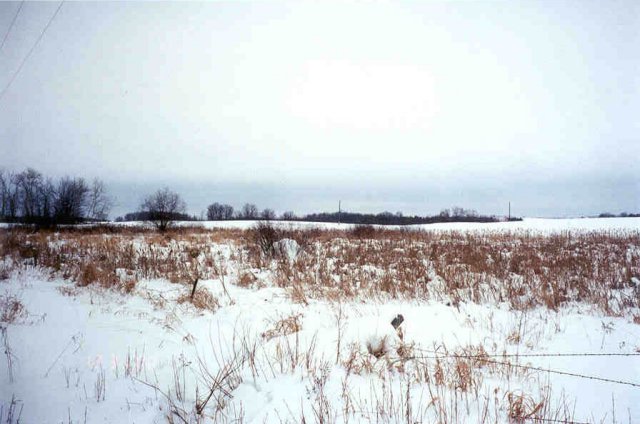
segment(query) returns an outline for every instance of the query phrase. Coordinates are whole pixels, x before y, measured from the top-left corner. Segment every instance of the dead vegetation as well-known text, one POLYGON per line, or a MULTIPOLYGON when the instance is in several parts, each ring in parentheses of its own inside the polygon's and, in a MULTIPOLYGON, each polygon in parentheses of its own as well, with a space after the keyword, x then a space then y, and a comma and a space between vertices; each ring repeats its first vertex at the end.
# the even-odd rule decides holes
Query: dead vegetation
POLYGON ((65 278, 73 278, 79 286, 94 285, 131 292, 140 279, 163 278, 175 283, 193 285, 194 280, 223 279, 228 274, 227 265, 238 271, 229 281, 243 287, 260 287, 273 284, 287 289, 298 302, 305 303, 314 298, 334 300, 358 298, 406 298, 441 301, 455 306, 461 302, 490 303, 507 303, 512 309, 525 310, 541 306, 554 310, 569 302, 584 302, 598 306, 604 313, 616 316, 640 306, 640 287, 633 282, 640 278, 640 232, 618 232, 560 233, 545 235, 526 232, 508 233, 477 233, 383 230, 372 227, 356 227, 349 231, 276 229, 267 224, 248 230, 207 230, 199 228, 178 228, 163 235, 141 229, 114 227, 63 230, 58 232, 31 232, 25 229, 0 230, 1 252, 23 263, 47 267, 65 278), (302 249, 293 262, 273 254, 273 242, 285 238, 295 240, 302 249), (221 256, 219 246, 226 246, 228 253, 221 256))
POLYGON ((263 338, 268 341, 276 337, 284 336, 296 333, 301 330, 301 322, 302 314, 294 314, 287 317, 282 318, 278 320, 267 330, 261 334, 263 338))
MULTIPOLYGON (((556 310, 573 301, 594 305, 608 315, 627 315, 639 324, 640 290, 634 282, 640 277, 640 232, 599 232, 571 234, 420 232, 357 227, 350 231, 288 230, 226 230, 178 229, 162 235, 144 230, 76 230, 32 233, 25 230, 0 230, 0 251, 16 263, 46 267, 61 276, 74 279, 78 286, 99 286, 131 293, 140 279, 160 278, 184 285, 176 302, 215 312, 220 306, 218 299, 197 281, 215 279, 244 288, 258 288, 270 285, 282 286, 296 303, 309 304, 314 298, 333 301, 401 298, 438 301, 455 307, 462 302, 505 304, 518 312, 540 307, 556 310), (269 246, 285 237, 302 245, 302 253, 292 261, 274 254, 269 246)), ((480 422, 498 422, 505 417, 514 422, 573 419, 572 410, 562 403, 554 405, 547 385, 529 394, 511 389, 511 382, 531 381, 538 375, 520 364, 517 358, 496 358, 487 354, 482 344, 449 350, 444 345, 425 351, 403 340, 402 332, 365 345, 341 342, 340 319, 336 318, 338 336, 335 363, 343 370, 341 404, 333 404, 326 392, 331 369, 316 352, 316 338, 302 339, 302 313, 274 319, 256 341, 244 337, 228 342, 233 348, 214 366, 198 363, 199 379, 206 389, 195 394, 196 404, 189 404, 185 388, 184 368, 174 366, 174 388, 166 394, 174 420, 209 419, 242 422, 243 410, 233 410, 232 393, 249 374, 260 381, 296 373, 305 383, 312 408, 298 416, 283 416, 281 422, 335 422, 337 416, 381 422, 463 422, 473 404, 480 422), (366 403, 350 390, 351 381, 362 376, 372 380, 372 403, 366 403), (495 386, 488 392, 487 380, 499 381, 505 388, 495 386), (414 402, 418 392, 422 402, 414 402)), ((1 318, 10 322, 21 314, 20 302, 0 297, 1 318)), ((527 344, 521 324, 507 333, 508 344, 527 344)), ((95 386, 95 400, 105 400, 104 377, 98 374, 95 386)), ((156 308, 165 308, 167 301, 161 294, 147 295, 156 308)), ((62 293, 74 296, 81 289, 61 288, 62 293)), ((125 368, 125 375, 131 374, 130 365, 125 368)))
POLYGON ((3 323, 10 324, 22 319, 26 318, 28 314, 21 300, 14 295, 9 293, 0 294, 0 322, 3 323))
POLYGON ((205 289, 201 289, 195 291, 193 295, 190 293, 184 293, 178 297, 177 301, 179 304, 190 303, 196 308, 202 310, 206 310, 214 312, 220 307, 220 305, 217 298, 212 295, 211 292, 205 289))

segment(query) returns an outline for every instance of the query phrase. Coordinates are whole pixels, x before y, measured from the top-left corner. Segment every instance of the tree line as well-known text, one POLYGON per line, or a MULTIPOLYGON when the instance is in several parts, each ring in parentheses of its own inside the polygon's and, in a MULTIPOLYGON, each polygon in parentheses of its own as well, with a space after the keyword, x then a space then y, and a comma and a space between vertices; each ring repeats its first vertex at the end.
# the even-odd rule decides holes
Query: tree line
MULTIPOLYGON (((386 212, 375 214, 369 214, 350 212, 336 212, 314 213, 298 216, 292 211, 287 211, 279 215, 272 209, 268 208, 260 210, 254 203, 246 203, 237 211, 233 206, 216 202, 211 204, 207 208, 205 217, 190 216, 184 213, 185 207, 178 194, 165 188, 146 198, 139 211, 130 213, 116 219, 116 221, 153 221, 159 229, 164 230, 170 225, 171 221, 192 221, 205 220, 214 221, 237 220, 273 220, 319 222, 344 223, 350 224, 407 225, 423 224, 443 222, 496 222, 503 219, 495 216, 481 216, 474 210, 457 207, 442 210, 438 215, 428 216, 406 216, 399 212, 394 213, 386 212), (167 208, 168 203, 175 207, 167 208), (169 198, 175 199, 170 203, 169 198)), ((513 222, 522 218, 511 218, 513 222)))
MULTIPOLYGON (((260 211, 256 205, 251 203, 246 203, 241 209, 236 211, 232 206, 227 204, 213 203, 207 207, 206 219, 215 221, 226 220, 243 220, 250 219, 294 221, 323 222, 358 224, 399 225, 407 225, 443 222, 494 222, 502 220, 494 216, 485 216, 478 214, 475 210, 456 207, 442 210, 439 214, 431 216, 406 216, 401 212, 392 213, 387 211, 376 214, 371 214, 351 212, 328 212, 307 214, 299 216, 290 210, 278 215, 271 209, 264 209, 260 211)), ((519 218, 511 218, 511 220, 522 220, 519 218)))
POLYGON ((603 212, 598 215, 599 218, 609 218, 618 217, 623 218, 632 217, 630 218, 640 217, 640 213, 636 213, 622 212, 618 214, 616 214, 608 212, 603 212))
MULTIPOLYGON (((439 214, 430 216, 406 216, 399 212, 394 213, 388 212, 384 212, 376 214, 368 214, 348 212, 318 213, 306 215, 301 220, 315 222, 326 222, 356 224, 374 225, 411 225, 437 223, 452 222, 497 222, 503 220, 495 216, 483 216, 472 210, 455 207, 454 208, 442 210, 439 214)), ((511 217, 512 222, 513 221, 522 219, 511 217)))
MULTIPOLYGON (((256 205, 251 203, 244 204, 242 208, 236 211, 231 205, 216 203, 208 205, 206 219, 215 221, 228 220, 270 220, 324 222, 356 224, 405 225, 420 224, 442 222, 495 222, 501 219, 494 216, 481 216, 475 210, 456 207, 442 210, 439 214, 431 216, 405 216, 400 212, 392 213, 387 211, 376 214, 370 214, 351 212, 332 212, 314 213, 298 216, 292 211, 286 211, 280 215, 276 214, 274 210, 267 208, 260 211, 256 205)), ((511 220, 520 220, 518 217, 511 220)))
MULTIPOLYGON (((82 178, 73 177, 64 177, 54 181, 32 168, 19 172, 7 172, 0 169, 0 221, 44 225, 71 224, 96 221, 106 221, 114 200, 108 195, 103 182, 95 178, 90 184, 82 178)), ((502 220, 496 216, 481 216, 474 210, 457 207, 442 210, 438 215, 428 216, 406 216, 401 213, 384 212, 376 214, 369 214, 350 212, 336 212, 314 213, 298 216, 291 210, 278 215, 273 209, 267 208, 260 210, 254 203, 246 203, 237 211, 232 205, 215 202, 206 207, 206 220, 275 220, 389 225, 400 225, 423 224, 441 222, 493 222, 502 220)), ((154 223, 159 230, 166 230, 175 221, 192 221, 205 219, 204 213, 200 218, 186 214, 186 204, 179 194, 167 188, 162 188, 144 198, 137 211, 116 218, 116 222, 129 221, 146 221, 154 223)))
POLYGON ((65 177, 55 180, 46 177, 35 169, 29 168, 21 172, 7 172, 0 169, 0 220, 8 222, 36 224, 45 226, 59 224, 73 224, 81 222, 106 220, 112 204, 112 200, 107 194, 104 183, 98 179, 94 179, 90 184, 82 178, 70 177, 65 177))
POLYGON ((208 206, 205 214, 199 217, 186 214, 181 204, 182 200, 176 201, 172 207, 168 208, 165 206, 171 203, 167 199, 172 198, 179 199, 179 195, 165 187, 145 199, 139 211, 127 213, 123 216, 116 218, 116 222, 135 221, 149 221, 154 211, 161 210, 163 214, 173 217, 173 220, 195 221, 208 220, 212 221, 231 220, 273 220, 280 219, 291 220, 295 218, 294 212, 286 212, 281 215, 277 215, 273 209, 267 208, 260 211, 254 203, 247 203, 237 210, 232 206, 227 204, 213 203, 208 206))

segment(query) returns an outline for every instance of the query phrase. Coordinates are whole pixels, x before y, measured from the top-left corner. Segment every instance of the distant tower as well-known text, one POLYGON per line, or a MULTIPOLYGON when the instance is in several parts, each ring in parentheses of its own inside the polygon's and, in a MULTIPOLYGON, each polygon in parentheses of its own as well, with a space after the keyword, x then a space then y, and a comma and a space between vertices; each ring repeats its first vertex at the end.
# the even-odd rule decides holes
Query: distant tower
POLYGON ((511 213, 510 214, 511 209, 510 202, 509 200, 508 213, 508 221, 510 221, 510 217, 511 213))
POLYGON ((338 222, 340 225, 341 221, 341 200, 339 200, 339 207, 338 216, 339 222, 338 222))

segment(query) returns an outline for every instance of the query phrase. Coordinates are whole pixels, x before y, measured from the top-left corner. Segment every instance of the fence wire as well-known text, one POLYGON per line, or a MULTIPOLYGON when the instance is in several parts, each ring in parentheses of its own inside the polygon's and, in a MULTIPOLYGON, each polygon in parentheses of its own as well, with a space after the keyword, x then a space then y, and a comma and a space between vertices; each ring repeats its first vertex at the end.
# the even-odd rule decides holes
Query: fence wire
POLYGON ((607 378, 560 370, 500 361, 487 358, 550 357, 639 357, 640 353, 540 353, 518 354, 456 354, 442 353, 437 351, 421 349, 415 349, 430 354, 411 356, 404 359, 444 359, 448 358, 459 359, 472 359, 488 363, 510 367, 533 370, 537 371, 586 379, 630 386, 640 388, 640 383, 628 381, 607 378))

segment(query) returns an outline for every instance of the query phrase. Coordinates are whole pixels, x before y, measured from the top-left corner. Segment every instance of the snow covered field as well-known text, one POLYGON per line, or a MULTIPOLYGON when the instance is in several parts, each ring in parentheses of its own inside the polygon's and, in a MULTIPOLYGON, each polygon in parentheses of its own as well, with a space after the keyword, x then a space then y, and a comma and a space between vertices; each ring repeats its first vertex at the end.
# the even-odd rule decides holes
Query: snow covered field
MULTIPOLYGON (((397 229, 401 228, 427 230, 474 231, 533 231, 546 233, 568 231, 603 231, 626 230, 636 231, 640 229, 640 218, 569 218, 565 219, 541 218, 525 218, 521 221, 482 223, 440 223, 403 226, 376 226, 382 228, 397 229)), ((255 225, 256 221, 227 221, 182 222, 178 225, 187 226, 201 226, 205 228, 247 229, 255 225)), ((349 224, 301 222, 283 221, 273 221, 275 225, 291 228, 306 229, 311 228, 334 229, 348 229, 354 226, 349 224)), ((138 226, 142 224, 135 222, 117 223, 117 225, 138 226)))
MULTIPOLYGON (((370 239, 335 231, 306 235, 300 223, 288 237, 300 237, 300 253, 292 242, 284 254, 271 256, 255 249, 252 231, 161 236, 151 233, 22 235, 15 237, 4 230, 0 252, 5 255, 0 266, 0 328, 5 355, 0 366, 0 422, 49 423, 146 422, 387 422, 464 423, 549 422, 628 423, 640 421, 640 239, 638 218, 573 220, 528 220, 513 223, 429 225, 436 235, 374 234, 370 239), (472 235, 437 235, 440 230, 470 230, 472 235), (396 331, 390 322, 400 313, 405 319, 396 331), (510 230, 503 235, 490 235, 488 229, 510 230), (197 281, 196 297, 189 301, 193 281, 197 281)), ((233 222, 206 223, 206 227, 249 228, 254 224, 233 222)))

